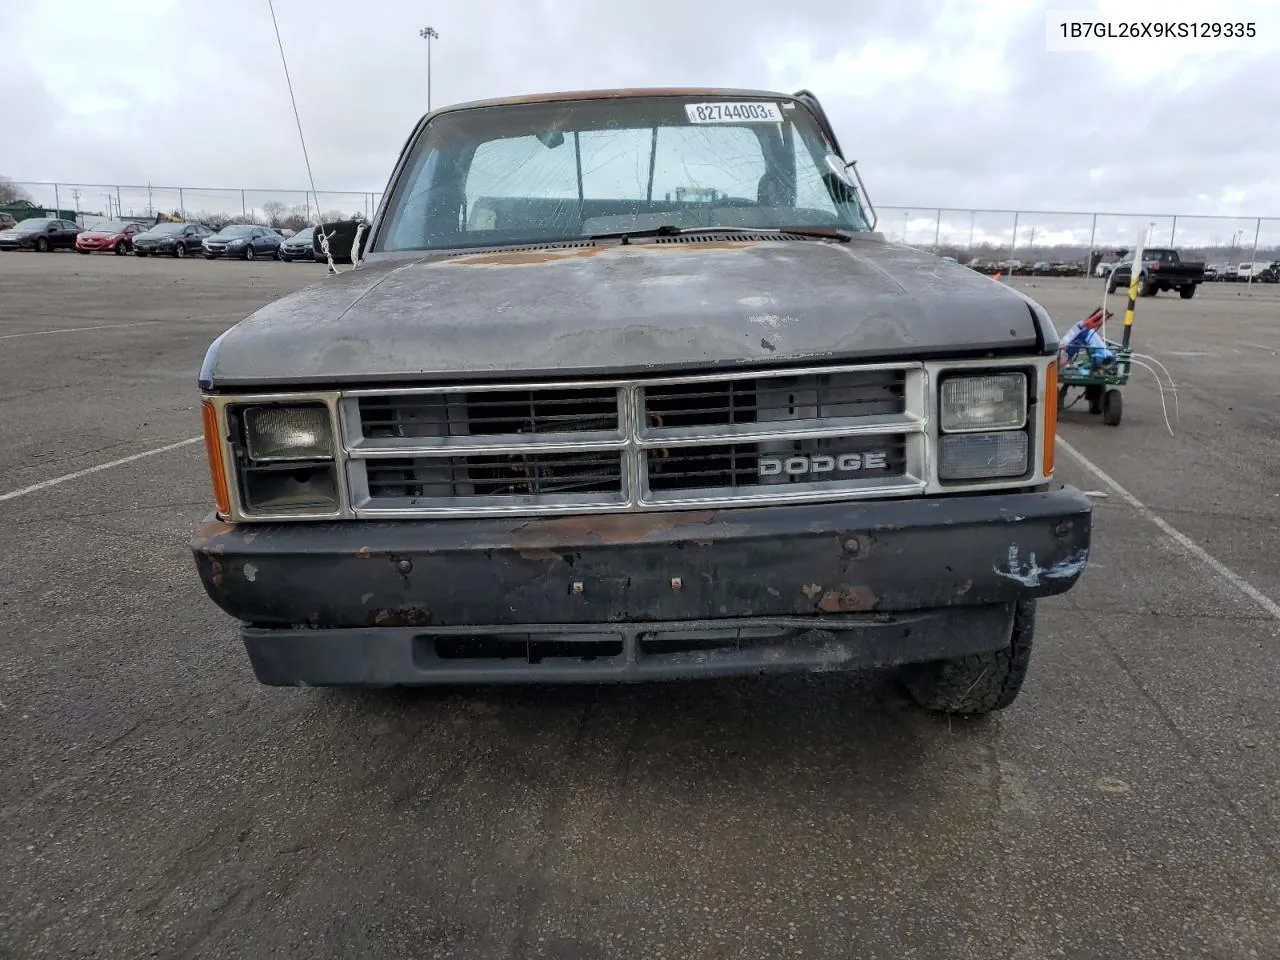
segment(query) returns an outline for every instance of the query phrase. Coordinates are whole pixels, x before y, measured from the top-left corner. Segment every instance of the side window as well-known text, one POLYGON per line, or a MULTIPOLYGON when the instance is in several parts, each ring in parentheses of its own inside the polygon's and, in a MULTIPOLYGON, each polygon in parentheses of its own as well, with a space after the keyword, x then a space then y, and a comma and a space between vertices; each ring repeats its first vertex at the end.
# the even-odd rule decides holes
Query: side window
POLYGON ((468 209, 480 198, 528 197, 546 199, 577 199, 576 163, 572 138, 567 136, 557 147, 547 147, 535 136, 525 136, 487 141, 477 147, 467 174, 465 192, 468 209))
POLYGON ((525 230, 535 230, 549 226, 549 220, 577 216, 577 166, 572 135, 550 148, 534 136, 506 138, 480 143, 474 154, 465 180, 466 228, 468 232, 497 230, 510 222, 525 230), (521 200, 574 201, 540 206, 536 211, 526 208, 517 214, 515 205, 521 200))
MULTIPOLYGON (((720 126, 660 127, 654 157, 653 197, 654 201, 685 199, 692 197, 709 199, 737 198, 757 202, 761 181, 767 169, 760 142, 752 131, 743 127, 720 126)), ((634 156, 647 159, 647 149, 635 151, 634 156)), ((648 173, 642 169, 639 175, 643 177, 648 173)), ((645 167, 642 159, 636 165, 645 167)))
POLYGON ((797 190, 795 206, 799 209, 808 209, 834 215, 838 212, 829 188, 822 175, 826 172, 825 162, 820 157, 816 163, 811 160, 809 149, 797 128, 793 126, 790 132, 790 146, 797 160, 797 190))
POLYGON ((591 199, 646 200, 648 180, 648 159, 652 142, 652 129, 586 130, 579 135, 579 149, 581 154, 584 198, 591 199))

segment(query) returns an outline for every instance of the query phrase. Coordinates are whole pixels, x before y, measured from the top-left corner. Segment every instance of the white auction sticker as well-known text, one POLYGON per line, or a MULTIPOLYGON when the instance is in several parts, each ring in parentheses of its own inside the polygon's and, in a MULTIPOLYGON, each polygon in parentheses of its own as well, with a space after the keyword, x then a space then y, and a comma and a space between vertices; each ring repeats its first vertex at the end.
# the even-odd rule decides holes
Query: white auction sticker
POLYGON ((772 101, 761 102, 718 102, 685 104, 685 110, 690 123, 726 123, 759 122, 767 123, 782 122, 783 117, 777 103, 772 101))

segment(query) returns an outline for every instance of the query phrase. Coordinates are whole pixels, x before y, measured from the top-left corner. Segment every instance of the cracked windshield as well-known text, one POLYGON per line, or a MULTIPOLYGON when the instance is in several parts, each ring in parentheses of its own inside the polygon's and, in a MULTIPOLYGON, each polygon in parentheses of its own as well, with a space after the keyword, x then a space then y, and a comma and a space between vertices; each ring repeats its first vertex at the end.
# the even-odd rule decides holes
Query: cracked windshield
POLYGON ((217 4, 4 0, 0 12, 0 867, 0 960, 95 958, 398 960, 1280 960, 1280 183, 1274 99, 1280 6, 1247 0, 1077 3, 908 0, 589 3, 230 0, 217 4))

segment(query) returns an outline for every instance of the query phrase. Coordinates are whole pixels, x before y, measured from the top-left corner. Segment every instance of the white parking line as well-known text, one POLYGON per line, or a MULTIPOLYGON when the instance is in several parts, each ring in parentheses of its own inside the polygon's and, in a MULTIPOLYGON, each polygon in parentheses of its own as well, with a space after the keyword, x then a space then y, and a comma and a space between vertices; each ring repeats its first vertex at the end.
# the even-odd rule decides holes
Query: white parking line
POLYGON ((1187 536, 1152 511, 1098 466, 1060 436, 1057 442, 1064 450, 1138 512, 1193 556, 1211 569, 1222 579, 1253 601, 1274 619, 1280 620, 1280 605, 1253 586, 1187 536))
MULTIPOLYGON (((105 324, 72 328, 62 328, 0 335, 0 340, 76 332, 82 332, 106 329, 133 327, 141 325, 149 325, 167 322, 163 320, 149 320, 143 321, 105 324)), ((233 318, 242 319, 247 315, 243 312, 236 312, 181 318, 176 318, 176 322, 186 323, 233 318)))
POLYGON ((65 328, 0 335, 0 340, 24 337, 39 336, 65 333, 138 326, 159 323, 157 320, 124 323, 108 324, 75 328, 65 328))
POLYGON ((203 436, 197 436, 180 441, 54 478, 23 488, 0 494, 0 502, 11 500, 102 471, 200 442, 203 436))

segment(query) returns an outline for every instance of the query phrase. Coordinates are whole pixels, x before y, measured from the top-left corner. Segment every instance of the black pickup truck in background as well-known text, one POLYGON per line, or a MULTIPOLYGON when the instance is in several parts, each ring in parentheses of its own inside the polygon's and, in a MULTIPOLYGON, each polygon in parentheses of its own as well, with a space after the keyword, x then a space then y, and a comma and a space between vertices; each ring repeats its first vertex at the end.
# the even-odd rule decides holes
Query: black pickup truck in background
MULTIPOLYGON (((1139 296, 1152 296, 1161 291, 1177 289, 1183 299, 1193 298, 1197 286, 1205 280, 1205 263, 1181 261, 1177 251, 1171 248, 1151 248, 1143 251, 1139 291, 1139 296)), ((1114 293, 1119 287, 1128 287, 1131 278, 1132 258, 1131 254, 1114 267, 1108 283, 1108 293, 1114 293)))

